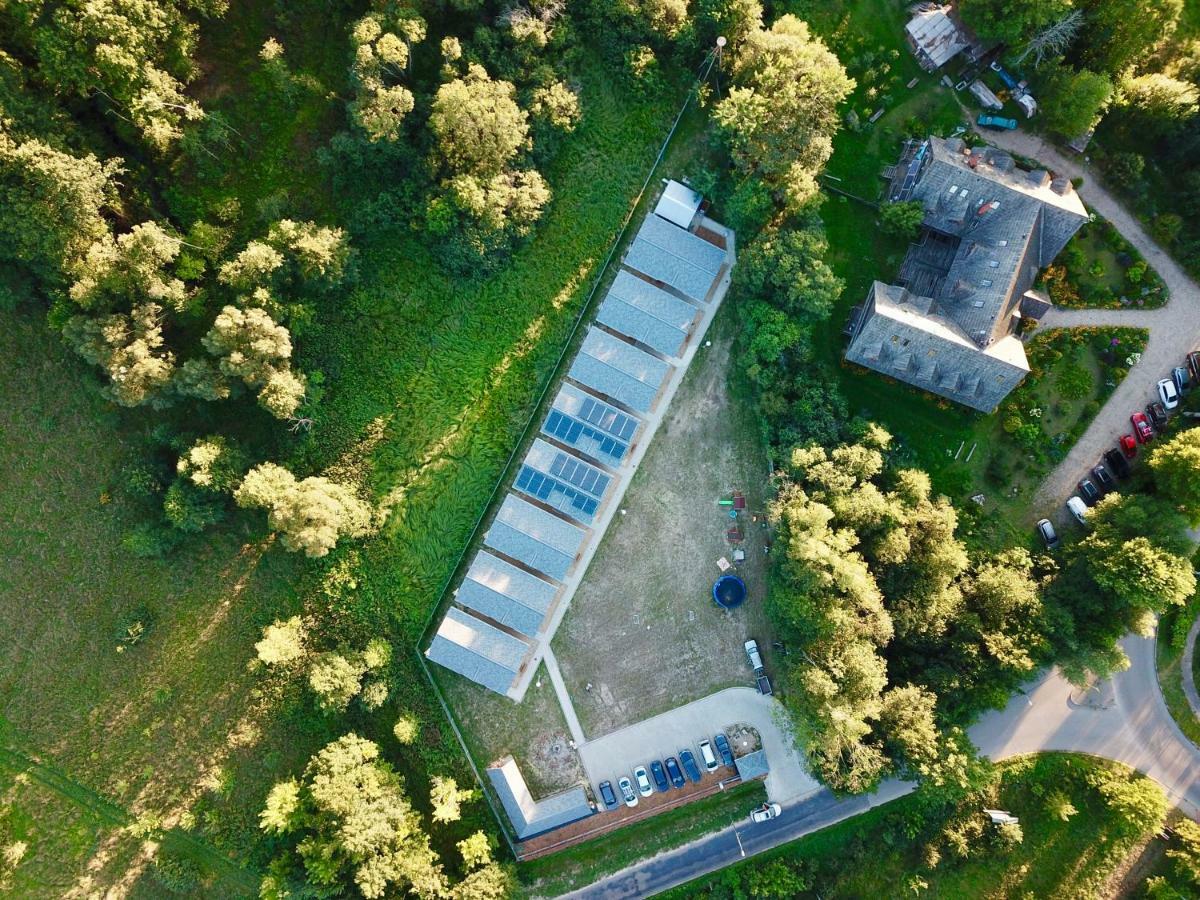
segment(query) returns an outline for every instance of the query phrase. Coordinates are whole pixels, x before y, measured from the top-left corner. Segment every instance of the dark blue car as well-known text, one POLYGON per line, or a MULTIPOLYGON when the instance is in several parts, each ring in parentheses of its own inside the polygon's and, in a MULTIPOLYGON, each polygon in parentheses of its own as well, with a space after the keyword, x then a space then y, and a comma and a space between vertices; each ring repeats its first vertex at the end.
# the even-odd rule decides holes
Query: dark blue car
POLYGON ((714 737, 714 744, 717 750, 723 765, 733 767, 733 758, 730 745, 724 733, 717 733, 714 737))
POLYGON ((666 770, 674 787, 678 788, 682 788, 686 782, 678 763, 674 757, 668 757, 665 762, 666 770))
POLYGON ((661 761, 655 760, 650 765, 652 776, 659 792, 666 792, 670 787, 661 761))
POLYGON ((690 749, 682 749, 679 755, 682 766, 688 777, 694 783, 699 783, 701 779, 701 773, 693 755, 690 749))
POLYGON ((599 788, 602 800, 607 809, 614 809, 617 805, 617 800, 610 781, 606 780, 599 783, 599 788))

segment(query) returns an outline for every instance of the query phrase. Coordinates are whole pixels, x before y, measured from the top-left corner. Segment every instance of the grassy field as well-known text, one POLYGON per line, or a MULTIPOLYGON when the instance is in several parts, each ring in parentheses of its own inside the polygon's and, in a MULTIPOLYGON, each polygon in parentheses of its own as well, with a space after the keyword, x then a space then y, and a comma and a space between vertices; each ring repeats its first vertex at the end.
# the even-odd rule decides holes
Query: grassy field
MULTIPOLYGON (((1189 606, 1182 609, 1171 609, 1160 617, 1156 645, 1156 660, 1159 684, 1168 709, 1182 731, 1195 745, 1200 746, 1200 719, 1193 711, 1184 693, 1182 679, 1182 642, 1190 624, 1200 612, 1200 602, 1194 600, 1189 606)), ((1193 676, 1200 685, 1200 654, 1193 654, 1193 676)))
POLYGON ((747 817, 747 811, 764 802, 766 795, 762 782, 752 782, 666 812, 564 851, 517 866, 519 897, 553 897, 590 883, 628 865, 682 845, 693 839, 747 817))
POLYGON ((1088 771, 1109 763, 1065 754, 1046 754, 1002 764, 1000 785, 984 798, 986 805, 1009 811, 1020 819, 1024 841, 1007 853, 984 842, 968 860, 957 861, 945 854, 935 869, 922 862, 923 841, 909 838, 906 832, 917 798, 906 797, 782 847, 719 874, 661 894, 665 900, 743 897, 757 874, 771 871, 767 864, 781 860, 791 871, 802 873, 810 886, 791 890, 788 896, 832 898, 896 897, 912 895, 946 898, 1014 898, 1085 898, 1109 895, 1110 880, 1142 850, 1149 835, 1121 833, 1115 813, 1083 779, 1088 771), (1064 792, 1077 812, 1065 822, 1048 813, 1046 797, 1055 789, 1064 792))
POLYGON ((554 640, 554 650, 587 736, 592 738, 732 685, 753 683, 740 646, 751 635, 770 648, 769 631, 762 603, 766 587, 765 531, 761 529, 769 485, 767 464, 752 406, 742 397, 731 354, 737 319, 734 298, 727 298, 710 333, 713 345, 698 352, 623 500, 624 515, 615 517, 554 640), (724 612, 712 601, 712 583, 720 573, 716 560, 734 557, 725 533, 732 521, 717 501, 735 490, 745 492, 749 514, 741 517, 746 559, 738 568, 750 591, 745 606, 724 612), (667 658, 671 677, 663 677, 667 658))
MULTIPOLYGON (((448 278, 410 233, 380 233, 361 246, 361 276, 355 291, 324 312, 326 327, 307 332, 298 349, 302 367, 323 371, 327 391, 312 434, 290 437, 292 464, 362 476, 393 509, 387 529, 353 556, 343 550, 330 561, 358 561, 355 589, 342 592, 325 639, 359 642, 368 634, 386 634, 397 646, 392 699, 375 717, 319 718, 304 697, 268 698, 246 668, 261 626, 310 602, 330 605, 316 588, 321 571, 238 525, 185 547, 163 563, 134 560, 119 549, 120 534, 134 522, 116 485, 123 467, 137 452, 130 437, 138 418, 118 415, 79 385, 92 381, 42 329, 36 312, 6 317, 0 346, 7 396, 0 418, 0 508, 15 539, 0 580, 0 613, 8 626, 0 642, 0 711, 8 721, 5 742, 52 759, 75 779, 133 814, 186 823, 211 844, 254 869, 271 850, 257 839, 257 812, 270 782, 295 772, 320 744, 352 727, 380 741, 418 801, 432 772, 471 778, 410 651, 536 399, 574 316, 661 143, 680 94, 669 92, 650 101, 630 97, 605 61, 584 56, 579 74, 585 118, 546 174, 556 198, 535 236, 497 277, 472 282, 448 278), (414 709, 423 721, 422 741, 407 754, 386 736, 399 709, 414 709), (120 653, 116 644, 127 623, 140 616, 152 625, 139 645, 120 653)), ((59 796, 22 783, 4 769, 5 828, 30 840, 17 877, 29 896, 58 896, 71 888, 94 857, 87 885, 100 891, 122 879, 140 841, 84 819, 59 796)), ((247 136, 244 182, 216 177, 213 190, 244 190, 247 201, 304 215, 325 207, 312 156, 338 100, 320 93, 294 121, 268 122, 247 136)), ((206 60, 205 100, 237 121, 253 118, 254 54, 240 60, 206 60)), ((204 37, 215 43, 234 30, 243 49, 257 47, 274 26, 267 4, 240 9, 204 37)), ((287 44, 293 66, 331 77, 345 64, 338 41, 287 44)), ((461 827, 488 825, 482 804, 475 804, 461 827)))

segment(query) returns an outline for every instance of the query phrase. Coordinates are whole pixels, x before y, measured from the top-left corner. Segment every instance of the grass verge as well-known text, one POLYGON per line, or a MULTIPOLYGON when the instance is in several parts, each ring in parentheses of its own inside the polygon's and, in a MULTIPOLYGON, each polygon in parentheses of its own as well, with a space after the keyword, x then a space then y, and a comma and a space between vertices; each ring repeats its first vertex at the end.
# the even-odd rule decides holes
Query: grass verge
MULTIPOLYGON (((1200 720, 1190 706, 1183 688, 1182 667, 1183 639, 1196 616, 1200 614, 1200 603, 1194 601, 1183 609, 1172 609, 1160 616, 1156 646, 1156 664, 1159 683, 1165 703, 1173 719, 1187 738, 1200 748, 1200 720)), ((1200 685, 1200 655, 1193 654, 1193 676, 1200 685)))

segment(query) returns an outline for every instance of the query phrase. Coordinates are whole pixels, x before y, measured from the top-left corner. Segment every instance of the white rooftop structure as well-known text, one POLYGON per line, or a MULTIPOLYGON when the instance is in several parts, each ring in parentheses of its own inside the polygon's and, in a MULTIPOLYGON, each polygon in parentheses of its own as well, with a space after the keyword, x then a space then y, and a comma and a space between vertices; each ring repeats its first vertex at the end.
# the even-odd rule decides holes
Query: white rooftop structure
POLYGON ((532 649, 531 644, 496 628, 467 612, 451 607, 446 613, 426 654, 429 659, 499 693, 507 693, 521 671, 524 661, 532 649))
POLYGON ((476 555, 461 585, 454 593, 457 602, 514 631, 530 636, 535 636, 551 607, 559 589, 554 585, 484 550, 476 555))
POLYGON ((505 499, 485 538, 486 545, 531 569, 560 581, 564 579, 573 566, 585 538, 585 530, 510 493, 505 499))
POLYGON ((703 196, 676 180, 667 180, 662 194, 654 211, 659 216, 685 229, 689 230, 703 201, 703 196))

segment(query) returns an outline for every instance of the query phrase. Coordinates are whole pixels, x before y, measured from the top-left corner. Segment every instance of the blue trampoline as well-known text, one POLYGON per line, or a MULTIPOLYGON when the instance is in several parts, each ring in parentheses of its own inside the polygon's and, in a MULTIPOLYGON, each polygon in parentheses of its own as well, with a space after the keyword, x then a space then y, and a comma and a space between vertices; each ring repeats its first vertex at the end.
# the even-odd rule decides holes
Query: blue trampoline
POLYGON ((738 607, 745 601, 747 592, 744 581, 739 576, 726 574, 722 576, 714 583, 712 591, 714 601, 723 608, 730 609, 738 607))

